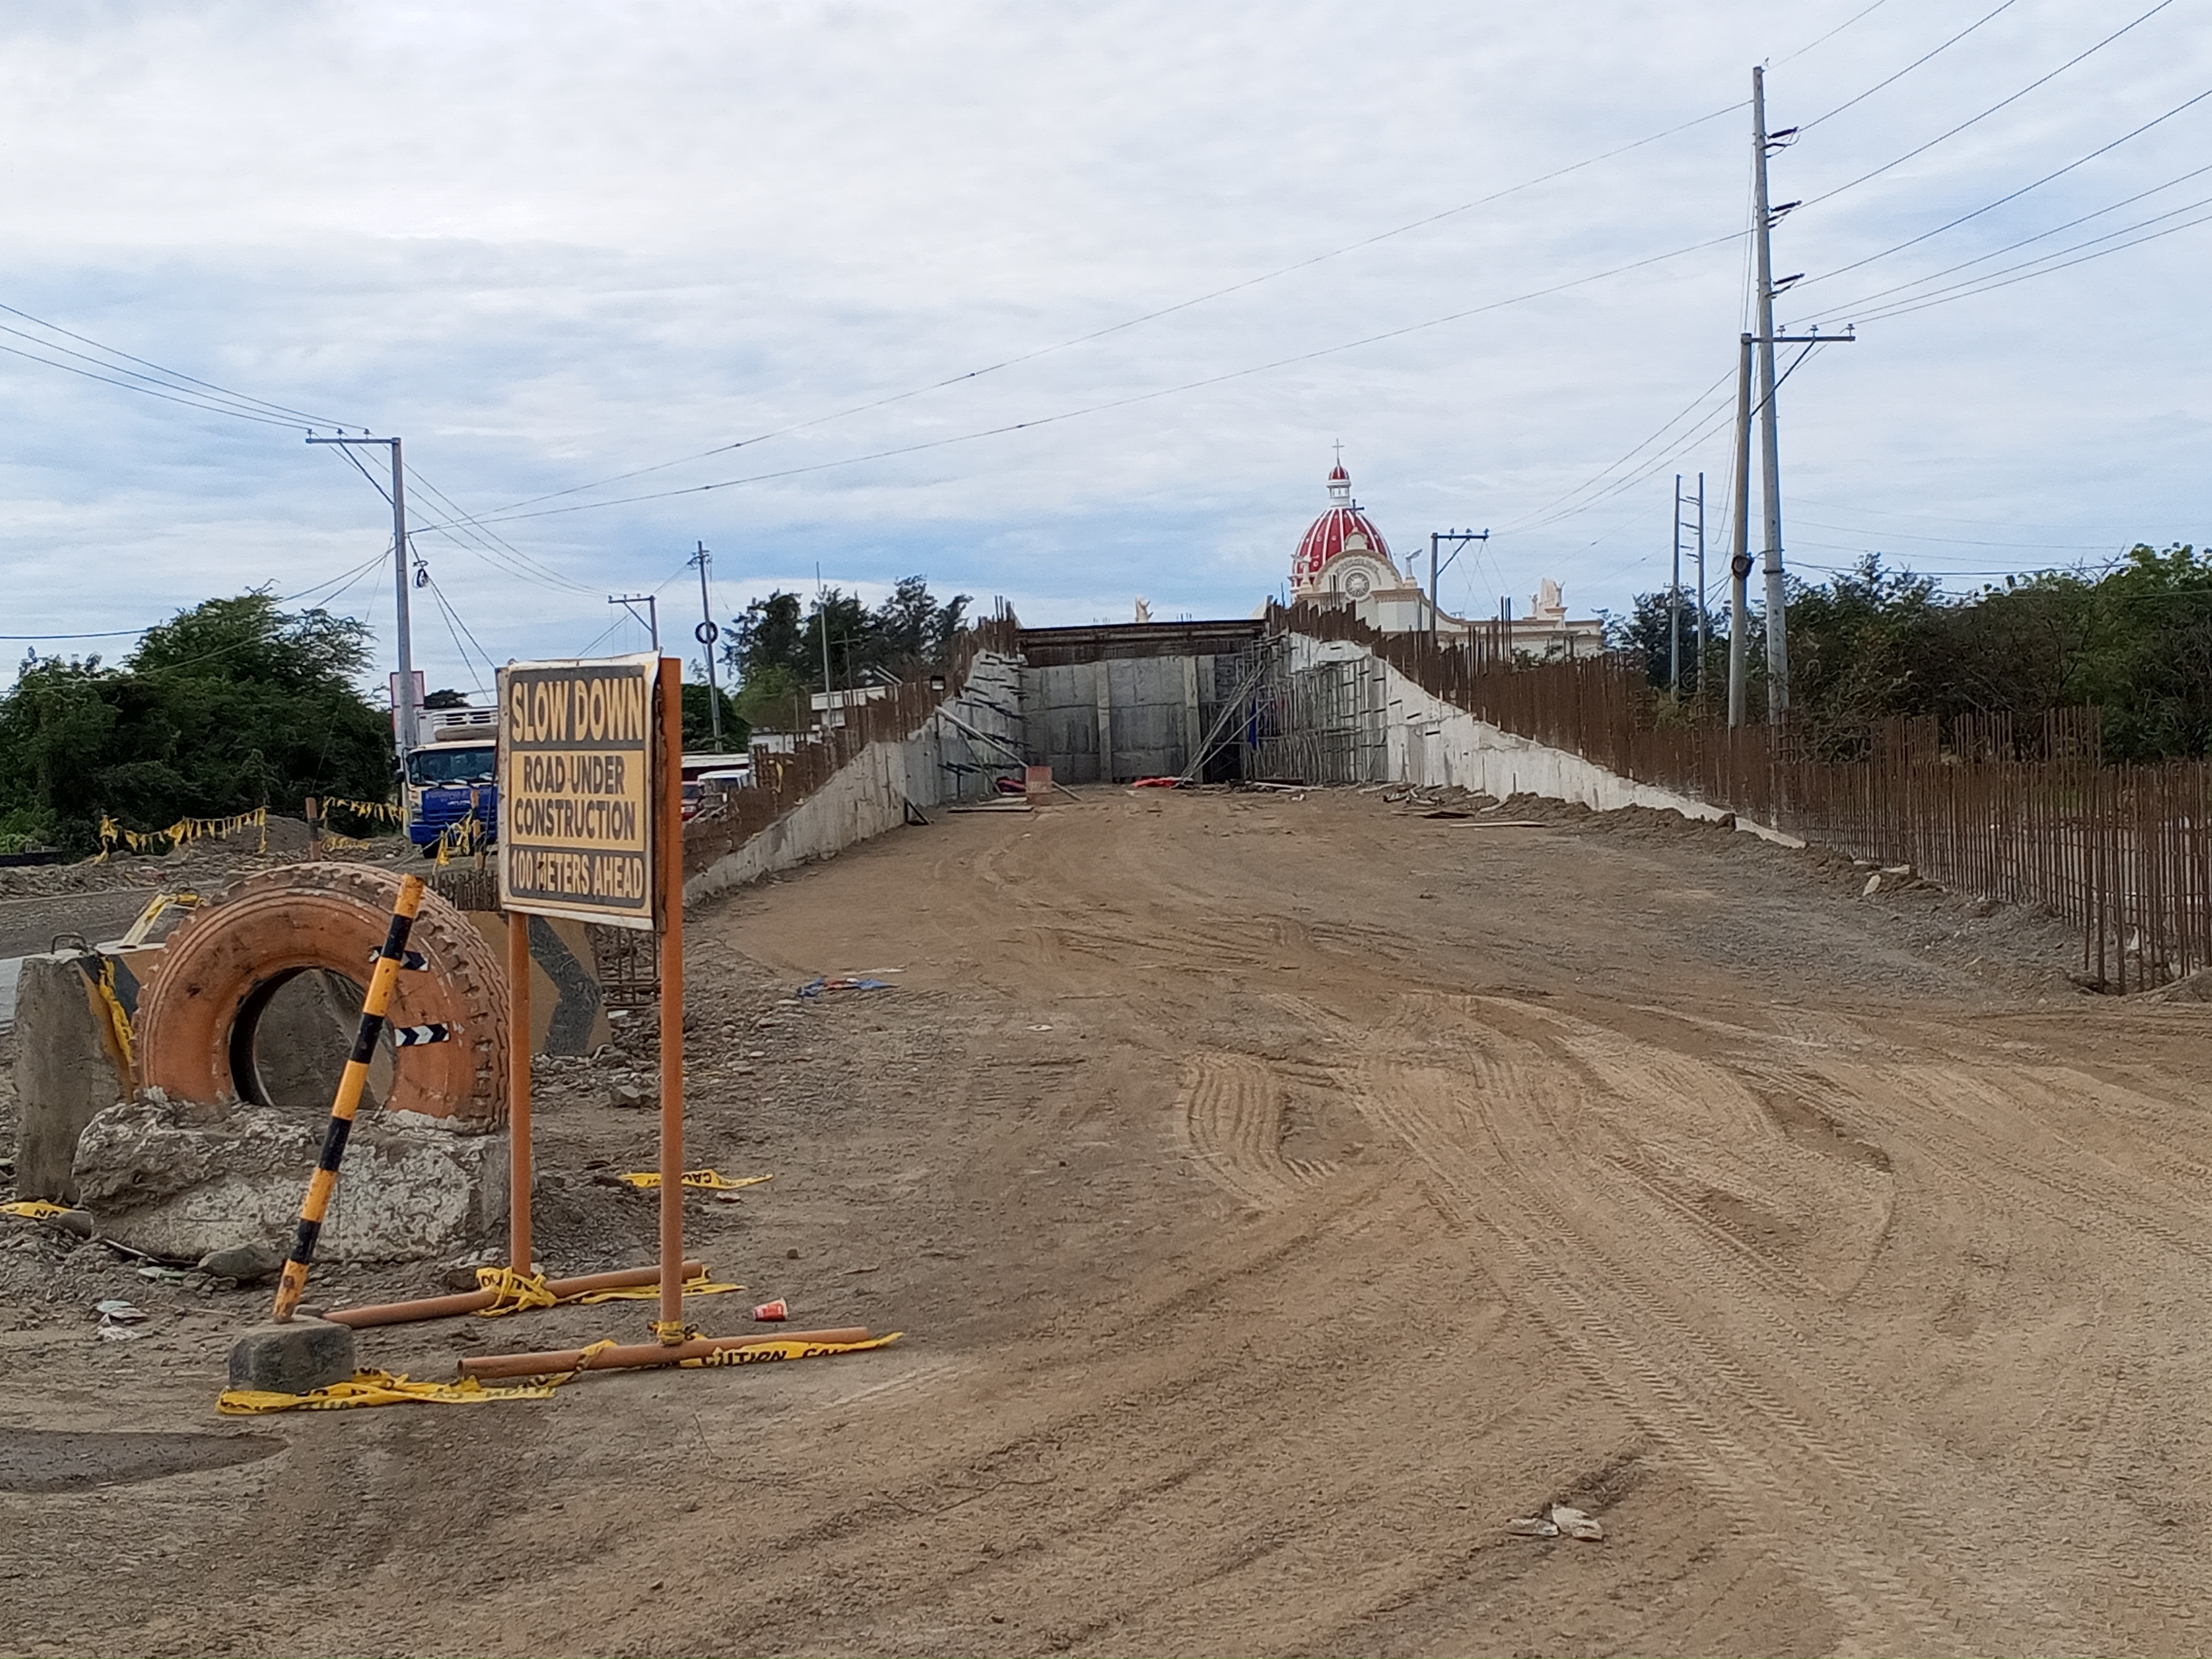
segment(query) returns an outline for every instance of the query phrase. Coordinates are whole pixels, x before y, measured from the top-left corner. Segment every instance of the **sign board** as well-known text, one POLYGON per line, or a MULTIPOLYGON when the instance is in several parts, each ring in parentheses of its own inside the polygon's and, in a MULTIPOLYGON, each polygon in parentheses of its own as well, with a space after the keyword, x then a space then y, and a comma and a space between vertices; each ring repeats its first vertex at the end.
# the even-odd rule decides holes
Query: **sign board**
POLYGON ((500 902, 507 909, 649 930, 656 927, 653 784, 658 656, 647 654, 602 659, 511 664, 499 671, 500 902))

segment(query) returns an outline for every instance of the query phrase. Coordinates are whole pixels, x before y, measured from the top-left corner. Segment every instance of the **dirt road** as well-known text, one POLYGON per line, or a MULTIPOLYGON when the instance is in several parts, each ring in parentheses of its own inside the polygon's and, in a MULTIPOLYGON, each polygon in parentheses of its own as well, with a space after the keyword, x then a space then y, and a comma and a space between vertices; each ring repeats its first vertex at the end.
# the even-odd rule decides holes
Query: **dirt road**
MULTIPOLYGON (((889 1352, 722 1373, 586 1377, 547 1402, 259 1419, 276 1455, 84 1492, 0 1492, 4 1645, 37 1652, 1891 1652, 2202 1650, 2208 1559, 2205 1044, 2212 1009, 2083 997, 2010 954, 2034 927, 1923 895, 1860 902, 1833 873, 1727 832, 1567 817, 1532 829, 1417 817, 1347 791, 1290 797, 1098 795, 1030 817, 959 817, 898 835, 694 918, 697 1161, 776 1179, 699 1217, 713 1263, 813 1318, 908 1332, 889 1352), (1559 1500, 1599 1516, 1602 1544, 1509 1538, 1504 1525, 1559 1500), (896 988, 794 1006, 775 993, 818 971, 878 972, 896 988)), ((52 1430, 210 1430, 218 1359, 246 1299, 179 1297, 160 1343, 92 1341, 79 1311, 16 1292, 0 1343, 0 1423, 52 1430)), ((645 1311, 617 1307, 380 1334, 365 1358, 429 1373, 459 1348, 634 1331, 645 1311)), ((580 1269, 646 1246, 650 1215, 576 1182, 545 1196, 551 1265, 580 1269)), ((641 1123, 580 1096, 545 1109, 546 1167, 642 1156, 641 1123)))

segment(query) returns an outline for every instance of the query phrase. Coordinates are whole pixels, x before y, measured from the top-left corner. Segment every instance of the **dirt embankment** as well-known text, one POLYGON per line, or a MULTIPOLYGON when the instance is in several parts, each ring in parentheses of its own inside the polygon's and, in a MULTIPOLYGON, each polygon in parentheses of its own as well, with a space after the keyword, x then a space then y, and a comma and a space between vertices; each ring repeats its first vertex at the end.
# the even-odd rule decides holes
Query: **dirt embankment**
MULTIPOLYGON (((776 1179, 691 1210, 714 1267, 815 1318, 907 1331, 887 1352, 727 1372, 587 1377, 546 1402, 264 1419, 275 1455, 82 1492, 0 1491, 11 1643, 31 1652, 1296 1651, 2160 1651, 2203 1649, 2212 1487, 2203 1419, 2206 1007, 2082 996, 2062 930, 1920 889, 1860 898, 1865 872, 1657 817, 1510 806, 1458 819, 1339 790, 1279 797, 1100 794, 1031 817, 957 817, 742 895, 692 919, 693 1163, 776 1179), (1597 1515, 1603 1543, 1509 1537, 1504 1524, 1559 1501, 1597 1515), (872 974, 893 989, 790 999, 820 971, 872 974)), ((145 1337, 100 1341, 85 1308, 121 1271, 19 1234, 1 1269, 0 1423, 38 1430, 203 1431, 242 1294, 149 1285, 145 1337)), ((645 1253, 652 1208, 594 1180, 651 1160, 647 1115, 607 1103, 631 1061, 548 1071, 540 1222, 548 1265, 577 1271, 645 1253)), ((429 1374, 457 1352, 639 1332, 645 1310, 615 1306, 376 1333, 368 1361, 429 1374)), ((429 1288, 434 1266, 325 1289, 429 1288)))

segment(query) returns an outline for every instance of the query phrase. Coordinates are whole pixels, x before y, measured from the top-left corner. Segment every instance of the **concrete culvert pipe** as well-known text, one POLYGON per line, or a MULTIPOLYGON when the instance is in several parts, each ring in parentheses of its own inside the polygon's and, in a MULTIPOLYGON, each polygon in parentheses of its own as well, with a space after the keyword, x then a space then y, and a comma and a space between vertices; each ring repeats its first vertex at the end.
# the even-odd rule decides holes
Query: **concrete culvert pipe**
MULTIPOLYGON (((214 1102, 228 1098, 324 1113, 353 1037, 373 954, 384 940, 401 878, 374 866, 309 862, 253 875, 191 916, 171 938, 139 1000, 137 1036, 141 1082, 182 1099, 214 1102)), ((386 1109, 446 1121, 458 1130, 489 1130, 504 1123, 507 997, 504 975, 482 937, 461 912, 434 894, 426 896, 408 944, 425 966, 399 974, 386 1027, 438 1024, 450 1029, 448 1040, 392 1053, 389 1036, 371 1074, 371 1091, 386 1109)))

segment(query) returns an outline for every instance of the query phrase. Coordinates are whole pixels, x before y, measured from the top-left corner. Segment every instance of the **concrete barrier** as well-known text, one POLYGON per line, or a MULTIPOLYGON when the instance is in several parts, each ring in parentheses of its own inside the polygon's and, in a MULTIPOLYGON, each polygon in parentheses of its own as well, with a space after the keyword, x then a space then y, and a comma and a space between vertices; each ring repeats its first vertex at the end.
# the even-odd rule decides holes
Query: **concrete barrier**
POLYGON ((14 1078, 18 1109, 15 1182, 19 1196, 73 1204, 79 1199, 72 1163, 80 1133, 96 1115, 130 1096, 133 1085, 130 1062, 123 1050, 108 1007, 98 988, 101 960, 92 952, 65 951, 21 958, 16 988, 17 1053, 14 1078))
POLYGON ((1287 635, 1294 671, 1365 657, 1387 673, 1386 719, 1387 781, 1424 787, 1458 787, 1504 799, 1517 793, 1573 802, 1602 812, 1637 807, 1675 811, 1686 817, 1716 822, 1729 818, 1739 830, 1780 845, 1802 847, 1802 841, 1692 796, 1629 779, 1575 754, 1513 734, 1440 700, 1352 641, 1320 641, 1296 633, 1287 635))
POLYGON ((1024 772, 1018 707, 1000 699, 1018 696, 1019 665, 1013 659, 988 652, 977 655, 963 690, 905 739, 871 743, 803 801, 684 884, 687 905, 728 891, 780 871, 826 858, 904 823, 908 804, 921 809, 983 793, 989 773, 978 768, 987 758, 1018 777, 1024 772))

